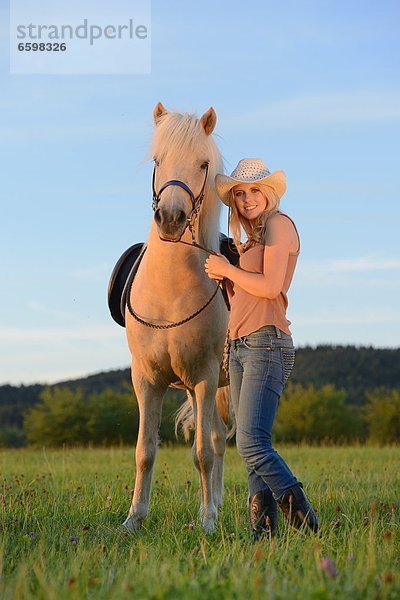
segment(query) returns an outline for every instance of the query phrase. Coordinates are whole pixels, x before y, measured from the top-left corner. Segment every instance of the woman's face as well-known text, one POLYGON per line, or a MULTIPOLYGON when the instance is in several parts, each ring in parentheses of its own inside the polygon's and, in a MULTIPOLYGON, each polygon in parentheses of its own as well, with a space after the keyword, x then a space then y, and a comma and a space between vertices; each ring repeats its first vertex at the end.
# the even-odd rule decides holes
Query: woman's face
POLYGON ((240 214, 251 222, 258 218, 265 210, 267 206, 267 199, 256 184, 252 183, 242 183, 233 187, 233 193, 236 207, 240 214))

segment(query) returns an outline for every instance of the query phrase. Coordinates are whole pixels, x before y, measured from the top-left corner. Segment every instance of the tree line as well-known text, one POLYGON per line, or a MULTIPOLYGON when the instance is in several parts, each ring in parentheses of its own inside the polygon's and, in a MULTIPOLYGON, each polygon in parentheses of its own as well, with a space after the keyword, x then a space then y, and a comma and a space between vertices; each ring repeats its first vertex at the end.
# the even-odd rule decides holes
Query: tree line
MULTIPOLYGON (((379 349, 348 346, 328 346, 308 347, 297 349, 296 361, 289 385, 281 399, 276 425, 276 440, 291 442, 305 441, 319 443, 328 440, 335 442, 361 440, 373 440, 383 443, 398 442, 400 436, 398 399, 400 376, 400 349, 379 349)), ((113 444, 135 442, 138 424, 138 411, 132 388, 129 369, 94 374, 82 379, 51 386, 0 386, 0 446, 21 446, 30 443, 46 444, 73 443, 113 444)), ((173 414, 186 396, 180 390, 168 390, 165 398, 160 433, 161 440, 171 443, 175 442, 173 420, 173 414)))
MULTIPOLYGON (((400 391, 381 388, 369 393, 367 402, 362 409, 346 402, 346 392, 329 384, 317 390, 313 385, 304 386, 297 384, 288 386, 281 399, 276 422, 276 440, 284 442, 333 443, 343 443, 368 441, 383 444, 400 443, 400 391)), ((41 446, 79 445, 92 444, 97 445, 132 444, 136 441, 139 421, 138 405, 131 393, 108 390, 85 398, 79 389, 75 391, 65 387, 57 387, 53 389, 45 389, 41 394, 41 401, 26 413, 24 423, 25 435, 29 443, 41 446)), ((181 402, 180 392, 172 392, 165 398, 159 434, 162 442, 175 443, 174 426, 174 414, 181 402)))

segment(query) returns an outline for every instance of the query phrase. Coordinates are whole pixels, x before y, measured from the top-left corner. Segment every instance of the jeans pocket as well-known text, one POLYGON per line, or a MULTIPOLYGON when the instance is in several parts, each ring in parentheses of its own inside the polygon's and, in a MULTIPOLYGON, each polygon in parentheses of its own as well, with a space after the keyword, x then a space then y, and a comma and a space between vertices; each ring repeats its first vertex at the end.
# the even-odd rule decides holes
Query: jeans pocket
POLYGON ((261 336, 260 335, 256 336, 251 335, 247 337, 243 338, 243 343, 246 348, 250 349, 271 350, 273 349, 271 339, 270 337, 265 335, 261 336))
POLYGON ((282 361, 283 365, 284 377, 284 385, 286 385, 293 368, 295 360, 295 348, 281 348, 282 361))

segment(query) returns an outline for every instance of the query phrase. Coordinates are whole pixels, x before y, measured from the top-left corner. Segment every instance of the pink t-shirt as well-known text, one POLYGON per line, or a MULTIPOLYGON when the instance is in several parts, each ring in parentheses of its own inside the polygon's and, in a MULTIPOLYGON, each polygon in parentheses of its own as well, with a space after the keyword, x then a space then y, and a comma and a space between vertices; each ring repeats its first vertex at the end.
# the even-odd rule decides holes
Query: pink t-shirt
MULTIPOLYGON (((288 304, 287 293, 291 283, 300 250, 300 246, 298 252, 289 254, 286 272, 282 289, 278 296, 273 299, 258 297, 249 293, 236 284, 227 286, 231 308, 229 324, 230 338, 235 339, 248 335, 267 325, 274 325, 287 334, 291 334, 289 327, 290 321, 285 317, 288 304)), ((258 244, 251 247, 240 256, 239 267, 246 271, 256 273, 263 273, 264 255, 264 245, 258 244)), ((291 220, 298 234, 294 223, 287 215, 283 215, 291 220)))

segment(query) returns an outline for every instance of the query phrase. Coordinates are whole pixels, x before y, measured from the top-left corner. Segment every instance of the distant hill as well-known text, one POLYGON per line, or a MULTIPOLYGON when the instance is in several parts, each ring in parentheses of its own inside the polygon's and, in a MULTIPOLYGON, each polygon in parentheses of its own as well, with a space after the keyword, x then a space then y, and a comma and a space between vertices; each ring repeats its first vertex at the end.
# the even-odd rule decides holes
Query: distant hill
POLYGON ((84 378, 73 380, 62 381, 55 384, 45 385, 40 384, 15 386, 7 385, 0 386, 0 429, 2 425, 11 425, 22 426, 23 420, 23 413, 29 408, 38 402, 41 391, 46 387, 53 388, 57 386, 68 387, 72 389, 81 389, 85 396, 91 393, 97 393, 109 389, 117 391, 126 391, 127 388, 131 389, 130 369, 121 369, 90 375, 84 378))
POLYGON ((394 349, 378 349, 371 347, 339 346, 325 345, 314 348, 310 347, 303 347, 296 352, 296 362, 293 371, 291 381, 303 385, 312 384, 318 388, 330 383, 339 389, 345 389, 347 393, 347 401, 351 404, 364 404, 367 391, 382 387, 391 389, 400 387, 400 348, 394 349))
MULTIPOLYGON (((378 349, 371 347, 339 346, 325 346, 297 348, 295 367, 291 379, 292 384, 312 385, 318 388, 326 384, 332 384, 337 388, 346 389, 348 404, 362 405, 365 401, 367 392, 379 387, 392 388, 400 388, 400 349, 378 349)), ((44 387, 53 387, 57 385, 82 390, 84 396, 94 393, 99 393, 107 389, 118 391, 132 390, 129 368, 94 374, 84 378, 61 382, 50 386, 38 385, 16 386, 6 385, 0 386, 0 430, 7 428, 22 430, 24 412, 39 401, 40 394, 44 387)))

